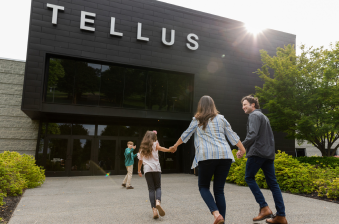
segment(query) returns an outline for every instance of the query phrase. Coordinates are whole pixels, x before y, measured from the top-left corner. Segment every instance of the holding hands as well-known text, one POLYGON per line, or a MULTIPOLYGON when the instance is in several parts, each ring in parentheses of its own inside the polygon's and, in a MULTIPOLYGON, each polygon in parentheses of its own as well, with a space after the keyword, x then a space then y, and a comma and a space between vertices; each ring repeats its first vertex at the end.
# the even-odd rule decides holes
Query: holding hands
POLYGON ((172 146, 168 149, 171 150, 169 151, 173 153, 177 151, 177 147, 176 146, 172 146))
POLYGON ((243 152, 240 150, 239 149, 236 155, 238 159, 242 158, 245 153, 246 152, 243 152))

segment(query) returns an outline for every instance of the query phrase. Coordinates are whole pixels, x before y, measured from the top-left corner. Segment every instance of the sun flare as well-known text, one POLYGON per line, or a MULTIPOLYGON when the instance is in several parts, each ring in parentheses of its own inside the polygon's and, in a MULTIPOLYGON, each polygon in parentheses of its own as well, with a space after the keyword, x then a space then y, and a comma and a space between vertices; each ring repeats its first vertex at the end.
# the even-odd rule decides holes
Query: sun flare
POLYGON ((267 29, 261 25, 257 23, 246 23, 245 26, 248 32, 249 32, 255 35, 260 33, 264 30, 267 29))

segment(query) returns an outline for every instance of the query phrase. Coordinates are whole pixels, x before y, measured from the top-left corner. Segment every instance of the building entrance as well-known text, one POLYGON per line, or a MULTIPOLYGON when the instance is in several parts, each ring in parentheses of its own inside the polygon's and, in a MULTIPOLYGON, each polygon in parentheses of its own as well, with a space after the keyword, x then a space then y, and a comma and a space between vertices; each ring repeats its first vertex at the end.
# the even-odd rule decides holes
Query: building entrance
MULTIPOLYGON (((143 134, 147 130, 158 130, 158 140, 160 145, 168 148, 176 143, 177 138, 173 136, 180 136, 181 130, 177 128, 165 127, 128 126, 108 125, 89 125, 65 123, 44 123, 41 129, 41 135, 40 144, 37 151, 37 164, 44 167, 46 171, 46 176, 72 176, 105 175, 109 173, 111 175, 126 175, 125 158, 124 154, 128 141, 132 141, 136 147, 134 154, 138 153, 143 134)), ((176 173, 181 172, 181 160, 182 150, 175 153, 169 153, 159 152, 159 159, 163 173, 176 173)), ((137 168, 138 160, 136 157, 132 173, 137 173, 137 168)))

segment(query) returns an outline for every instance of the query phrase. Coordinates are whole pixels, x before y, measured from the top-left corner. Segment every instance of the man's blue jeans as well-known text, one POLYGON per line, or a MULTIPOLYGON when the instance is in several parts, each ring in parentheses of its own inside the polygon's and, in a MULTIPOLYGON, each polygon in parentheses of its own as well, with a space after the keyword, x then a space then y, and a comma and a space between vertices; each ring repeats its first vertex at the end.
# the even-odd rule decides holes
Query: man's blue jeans
POLYGON ((225 220, 226 210, 226 203, 224 193, 224 188, 226 179, 232 163, 232 159, 211 159, 209 160, 199 161, 198 180, 198 184, 200 193, 202 197, 209 209, 211 213, 218 210, 225 220), (213 187, 214 199, 209 189, 211 181, 213 175, 214 175, 213 187))
POLYGON ((261 208, 268 206, 263 195, 258 186, 255 180, 255 176, 261 167, 263 171, 266 179, 267 184, 271 191, 273 196, 277 213, 276 215, 281 216, 286 216, 285 212, 285 208, 281 191, 275 175, 274 160, 267 159, 255 156, 253 156, 248 158, 246 166, 246 170, 245 179, 253 194, 255 198, 257 203, 259 204, 261 208))

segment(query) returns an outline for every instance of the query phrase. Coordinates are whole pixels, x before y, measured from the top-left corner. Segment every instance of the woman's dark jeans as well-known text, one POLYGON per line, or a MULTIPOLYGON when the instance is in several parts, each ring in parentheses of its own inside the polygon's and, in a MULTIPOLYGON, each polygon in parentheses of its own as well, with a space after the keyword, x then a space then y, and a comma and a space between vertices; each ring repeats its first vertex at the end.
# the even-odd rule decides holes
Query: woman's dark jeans
POLYGON ((161 172, 147 172, 145 175, 145 177, 147 182, 149 193, 149 197, 152 208, 155 208, 156 206, 156 200, 162 201, 161 200, 161 172))
POLYGON ((211 213, 215 211, 219 211, 219 212, 225 219, 226 211, 226 203, 224 193, 224 188, 226 179, 230 169, 232 163, 232 159, 213 159, 209 160, 199 161, 199 171, 198 184, 200 193, 203 199, 210 210, 211 213), (214 174, 214 178, 213 185, 214 199, 209 189, 211 180, 214 174))
POLYGON ((261 167, 263 171, 266 179, 267 184, 271 191, 273 196, 278 216, 285 216, 285 208, 281 190, 277 182, 275 172, 274 164, 274 160, 262 158, 257 156, 253 156, 248 158, 246 166, 246 170, 245 179, 255 198, 261 209, 262 208, 268 206, 263 195, 258 186, 255 180, 255 176, 261 167))

